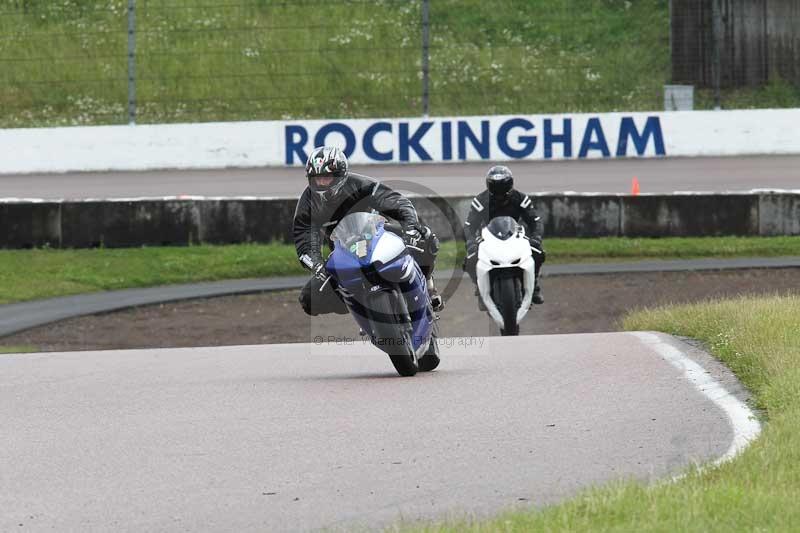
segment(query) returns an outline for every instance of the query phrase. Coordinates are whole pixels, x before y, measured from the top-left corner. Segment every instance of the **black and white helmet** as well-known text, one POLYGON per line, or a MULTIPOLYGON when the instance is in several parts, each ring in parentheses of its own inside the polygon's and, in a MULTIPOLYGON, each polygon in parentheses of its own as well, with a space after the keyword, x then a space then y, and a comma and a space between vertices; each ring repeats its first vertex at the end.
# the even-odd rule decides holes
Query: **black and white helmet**
POLYGON ((509 168, 501 165, 490 167, 486 177, 486 186, 492 196, 499 200, 507 198, 513 188, 513 176, 509 168))
POLYGON ((322 146, 313 149, 306 164, 306 175, 310 189, 319 194, 323 201, 331 200, 337 194, 344 184, 347 178, 349 166, 346 156, 343 151, 336 147, 322 146))

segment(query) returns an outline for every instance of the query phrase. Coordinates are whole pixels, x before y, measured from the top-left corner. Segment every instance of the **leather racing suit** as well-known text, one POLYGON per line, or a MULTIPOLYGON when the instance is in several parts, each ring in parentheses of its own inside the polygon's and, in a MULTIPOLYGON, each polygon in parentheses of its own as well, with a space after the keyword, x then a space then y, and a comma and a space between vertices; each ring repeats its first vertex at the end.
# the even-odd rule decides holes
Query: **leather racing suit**
MULTIPOLYGON (((299 199, 293 220, 293 237, 299 261, 308 269, 312 271, 323 262, 322 247, 325 243, 333 250, 331 234, 340 220, 350 213, 375 211, 398 222, 404 231, 417 230, 423 238, 417 246, 424 250, 414 255, 427 279, 432 275, 439 244, 435 235, 421 223, 415 208, 408 198, 370 177, 348 171, 347 178, 342 187, 333 198, 324 201, 320 195, 307 187, 299 199)), ((311 279, 301 291, 300 302, 305 312, 310 315, 329 313, 347 314, 347 309, 329 283, 320 292, 323 282, 315 277, 311 279)))

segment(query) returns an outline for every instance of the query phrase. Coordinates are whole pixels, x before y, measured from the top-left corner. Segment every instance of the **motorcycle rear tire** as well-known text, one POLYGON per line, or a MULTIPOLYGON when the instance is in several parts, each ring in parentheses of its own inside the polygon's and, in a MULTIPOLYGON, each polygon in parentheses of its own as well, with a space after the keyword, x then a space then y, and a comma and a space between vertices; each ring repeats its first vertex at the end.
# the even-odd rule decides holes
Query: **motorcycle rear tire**
POLYGON ((419 360, 419 370, 427 372, 436 369, 440 362, 438 345, 437 340, 437 336, 433 333, 427 349, 423 356, 419 360))
POLYGON ((373 343, 388 354, 393 365, 400 376, 407 377, 414 376, 419 370, 419 363, 413 349, 410 324, 405 321, 403 314, 399 309, 396 293, 381 291, 373 294, 370 300, 370 307, 373 312, 373 316, 370 320, 373 328, 373 343))

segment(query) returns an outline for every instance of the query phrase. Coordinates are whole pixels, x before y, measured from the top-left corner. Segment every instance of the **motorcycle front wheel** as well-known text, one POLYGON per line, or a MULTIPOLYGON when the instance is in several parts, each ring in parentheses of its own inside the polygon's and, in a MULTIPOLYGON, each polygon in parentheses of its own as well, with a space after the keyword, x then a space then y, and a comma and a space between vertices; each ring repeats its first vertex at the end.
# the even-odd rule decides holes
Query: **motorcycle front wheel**
POLYGON ((413 348, 410 325, 406 320, 396 293, 387 291, 380 291, 371 294, 369 309, 373 333, 373 343, 379 348, 388 354, 393 365, 400 376, 408 377, 413 376, 420 370, 418 361, 413 348))
POLYGON ((518 277, 504 276, 493 279, 492 296, 499 311, 503 319, 504 325, 501 329, 501 335, 506 336, 515 336, 519 334, 519 326, 517 322, 517 312, 520 306, 521 300, 521 281, 518 277))

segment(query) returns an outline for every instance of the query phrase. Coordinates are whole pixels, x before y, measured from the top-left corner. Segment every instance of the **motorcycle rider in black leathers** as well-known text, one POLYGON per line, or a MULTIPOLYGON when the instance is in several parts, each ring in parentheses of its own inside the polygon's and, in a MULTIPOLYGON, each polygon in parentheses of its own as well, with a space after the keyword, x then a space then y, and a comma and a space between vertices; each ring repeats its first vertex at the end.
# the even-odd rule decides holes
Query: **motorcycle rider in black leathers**
POLYGON ((377 212, 396 221, 401 225, 403 239, 411 249, 427 280, 428 290, 434 310, 440 312, 443 308, 443 301, 433 284, 432 274, 440 242, 428 227, 422 224, 413 205, 406 197, 369 177, 351 172, 345 154, 337 147, 317 147, 311 152, 306 165, 306 175, 308 183, 297 204, 293 224, 293 236, 299 260, 315 276, 302 288, 299 300, 305 312, 313 316, 326 313, 347 314, 347 309, 329 282, 322 253, 322 243, 327 243, 332 251, 333 243, 330 237, 338 222, 348 214, 354 212, 377 212), (414 252, 415 248, 423 251, 414 252))
POLYGON ((529 239, 535 265, 536 284, 532 298, 532 304, 544 304, 539 275, 546 256, 542 244, 543 224, 536 212, 534 204, 531 198, 513 188, 513 175, 506 166, 497 165, 490 168, 486 177, 486 189, 473 199, 464 230, 467 254, 464 263, 464 268, 476 284, 476 269, 481 232, 482 228, 494 218, 500 216, 510 216, 525 226, 527 239, 529 239))

